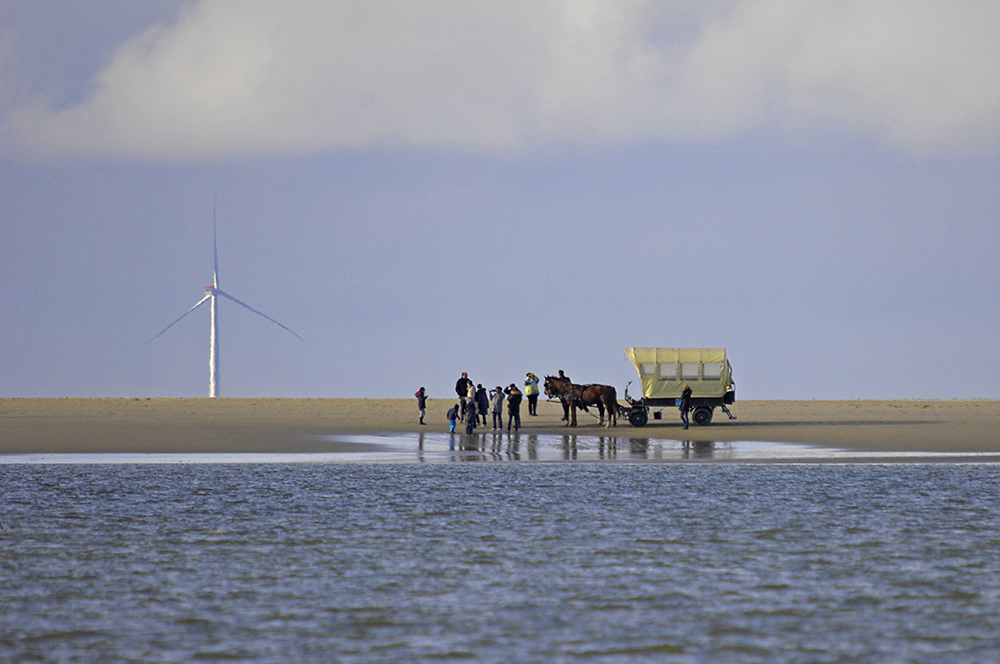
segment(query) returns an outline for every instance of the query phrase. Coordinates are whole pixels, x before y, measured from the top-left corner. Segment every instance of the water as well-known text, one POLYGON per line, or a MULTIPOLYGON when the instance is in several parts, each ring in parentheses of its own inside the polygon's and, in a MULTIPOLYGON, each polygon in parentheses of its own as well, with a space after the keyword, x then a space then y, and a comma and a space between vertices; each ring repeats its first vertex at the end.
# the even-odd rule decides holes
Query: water
POLYGON ((0 464, 0 662, 155 662, 166 661, 349 662, 460 661, 495 662, 1000 662, 1000 465, 981 463, 404 463, 301 463, 0 464))
POLYGON ((740 462, 807 461, 957 461, 1000 462, 1000 452, 896 452, 844 449, 788 443, 749 441, 719 442, 676 441, 626 435, 574 435, 479 433, 471 435, 432 432, 421 434, 401 434, 316 436, 346 449, 321 453, 218 453, 152 454, 148 453, 42 454, 0 455, 0 464, 109 463, 427 463, 485 461, 540 461, 651 462, 736 461, 740 462))

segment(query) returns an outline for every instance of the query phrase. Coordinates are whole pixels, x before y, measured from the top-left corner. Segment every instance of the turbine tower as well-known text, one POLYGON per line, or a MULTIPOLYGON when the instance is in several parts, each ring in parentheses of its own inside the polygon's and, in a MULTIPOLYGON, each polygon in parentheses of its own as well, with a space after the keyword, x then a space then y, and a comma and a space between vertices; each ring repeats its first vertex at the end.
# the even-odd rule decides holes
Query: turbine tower
POLYGON ((205 287, 206 294, 202 299, 150 340, 155 340, 186 316, 206 302, 210 300, 211 314, 210 339, 210 355, 209 360, 210 376, 209 397, 217 397, 219 389, 219 342, 217 313, 218 309, 218 298, 223 297, 274 323, 302 340, 300 336, 289 328, 276 320, 242 302, 219 288, 218 267, 217 238, 215 206, 213 201, 213 251, 214 259, 213 284, 205 287))

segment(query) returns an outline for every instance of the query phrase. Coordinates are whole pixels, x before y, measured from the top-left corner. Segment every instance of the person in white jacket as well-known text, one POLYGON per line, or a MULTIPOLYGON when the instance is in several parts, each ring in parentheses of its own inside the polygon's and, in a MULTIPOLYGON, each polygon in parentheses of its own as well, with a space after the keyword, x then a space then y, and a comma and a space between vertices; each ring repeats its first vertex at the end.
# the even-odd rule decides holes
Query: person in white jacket
POLYGON ((502 387, 498 386, 490 392, 490 408, 493 420, 493 431, 498 431, 503 429, 502 421, 503 405, 505 397, 502 387))

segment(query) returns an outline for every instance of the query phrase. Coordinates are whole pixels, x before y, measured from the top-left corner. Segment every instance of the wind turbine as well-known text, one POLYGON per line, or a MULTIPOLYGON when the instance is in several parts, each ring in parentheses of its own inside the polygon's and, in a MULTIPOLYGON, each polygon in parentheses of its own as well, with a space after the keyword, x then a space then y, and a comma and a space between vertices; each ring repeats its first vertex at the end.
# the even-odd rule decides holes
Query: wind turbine
POLYGON ((205 287, 206 294, 202 299, 150 340, 150 342, 161 336, 169 329, 186 316, 209 300, 211 307, 210 350, 209 366, 210 370, 210 378, 209 397, 217 397, 219 388, 219 342, 217 313, 218 297, 223 297, 274 323, 302 340, 300 336, 289 328, 276 320, 242 302, 219 288, 216 218, 215 209, 215 204, 213 201, 213 247, 214 261, 213 284, 205 287))

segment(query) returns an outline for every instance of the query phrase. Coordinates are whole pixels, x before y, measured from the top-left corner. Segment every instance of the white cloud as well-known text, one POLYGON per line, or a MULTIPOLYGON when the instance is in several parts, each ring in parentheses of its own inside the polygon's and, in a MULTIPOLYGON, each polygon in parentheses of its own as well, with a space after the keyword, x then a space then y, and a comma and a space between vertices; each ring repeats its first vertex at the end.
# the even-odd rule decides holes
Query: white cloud
POLYGON ((47 108, 41 100, 11 110, 0 125, 0 142, 8 148, 34 154, 107 154, 138 158, 210 159, 264 153, 290 153, 375 144, 441 145, 476 150, 515 150, 560 143, 719 138, 764 125, 797 128, 817 123, 846 127, 913 150, 940 153, 996 149, 1000 126, 1000 49, 992 33, 1000 21, 1000 6, 991 1, 954 3, 884 0, 809 2, 763 0, 663 3, 639 0, 535 0, 471 3, 460 0, 367 0, 363 2, 201 0, 170 26, 157 26, 121 45, 112 60, 95 77, 92 94, 67 108, 47 108))

